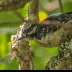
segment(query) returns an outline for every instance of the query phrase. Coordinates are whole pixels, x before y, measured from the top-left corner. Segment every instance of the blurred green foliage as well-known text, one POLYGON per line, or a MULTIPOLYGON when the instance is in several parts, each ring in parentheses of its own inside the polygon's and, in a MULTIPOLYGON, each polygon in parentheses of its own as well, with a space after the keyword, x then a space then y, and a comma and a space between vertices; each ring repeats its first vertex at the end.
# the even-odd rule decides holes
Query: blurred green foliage
MULTIPOLYGON (((0 70, 18 70, 19 65, 17 61, 15 60, 10 61, 4 57, 9 53, 10 48, 8 44, 9 40, 10 42, 11 35, 15 35, 16 34, 18 29, 21 24, 17 24, 19 25, 8 25, 0 26, 0 60, 3 59, 0 63, 0 70)), ((34 41, 33 41, 31 42, 30 42, 32 47, 33 55, 34 69, 35 70, 44 70, 46 65, 50 59, 52 57, 56 55, 57 55, 58 51, 57 47, 55 48, 44 48, 40 47, 34 43, 34 41)), ((54 10, 50 11, 49 11, 45 9, 44 9, 43 5, 44 7, 47 3, 47 6, 49 2, 50 3, 54 1, 59 1, 57 0, 40 0, 39 11, 40 9, 39 16, 40 21, 41 21, 47 17, 48 16, 55 13, 60 13, 60 8, 58 7, 57 6, 54 10)), ((6 12, 0 13, 0 24, 2 22, 6 22, 15 21, 22 20, 12 11, 8 11, 10 12, 6 12)), ((63 4, 63 8, 64 12, 72 11, 72 7, 71 9, 72 4, 72 0, 62 0, 66 2, 64 3, 63 4)), ((27 15, 27 10, 29 3, 27 3, 25 7, 21 9, 18 10, 19 13, 24 17, 28 16, 27 15)))

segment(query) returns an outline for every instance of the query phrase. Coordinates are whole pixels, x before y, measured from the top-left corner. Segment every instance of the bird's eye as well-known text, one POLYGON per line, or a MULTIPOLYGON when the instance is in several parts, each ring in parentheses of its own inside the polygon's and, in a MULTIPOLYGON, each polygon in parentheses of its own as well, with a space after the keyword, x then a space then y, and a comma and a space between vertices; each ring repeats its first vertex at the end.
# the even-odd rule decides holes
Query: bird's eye
POLYGON ((28 25, 27 26, 26 24, 25 29, 29 29, 31 26, 31 24, 28 25))

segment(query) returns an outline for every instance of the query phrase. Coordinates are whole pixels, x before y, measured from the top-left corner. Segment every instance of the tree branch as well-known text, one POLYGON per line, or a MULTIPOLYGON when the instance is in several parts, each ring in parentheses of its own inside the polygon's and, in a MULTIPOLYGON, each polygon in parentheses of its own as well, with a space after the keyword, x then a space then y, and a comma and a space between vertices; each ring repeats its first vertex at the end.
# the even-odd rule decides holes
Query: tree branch
POLYGON ((33 0, 30 2, 29 11, 29 20, 30 20, 34 23, 38 23, 39 21, 39 15, 38 17, 39 9, 39 0, 33 0))
POLYGON ((20 8, 24 7, 24 5, 28 2, 32 0, 0 0, 0 12, 11 11, 12 10, 16 10, 20 8), (11 5, 10 7, 10 2, 12 4, 14 8, 13 9, 11 5))
MULTIPOLYGON (((19 61, 19 68, 20 70, 33 70, 33 60, 32 60, 32 55, 31 55, 30 46, 29 46, 29 42, 26 41, 23 39, 19 41, 16 41, 18 38, 22 37, 22 34, 23 33, 22 30, 24 30, 24 25, 22 25, 22 27, 21 27, 21 31, 18 32, 17 35, 14 35, 11 37, 13 39, 11 40, 12 44, 11 44, 11 48, 13 48, 11 49, 11 55, 12 55, 12 57, 13 59, 16 58, 19 61)), ((37 14, 38 14, 38 9, 35 8, 38 5, 37 3, 39 3, 39 0, 33 0, 31 1, 30 9, 28 13, 29 13, 28 18, 30 19, 30 16, 32 18, 31 20, 27 20, 27 21, 32 21, 32 20, 35 20, 35 18, 38 18, 38 15, 37 14), (35 5, 33 6, 33 5, 35 5), (37 10, 37 11, 36 10, 37 10), (34 11, 34 12, 33 11, 34 11), (35 12, 36 11, 36 12, 35 12), (31 13, 32 12, 32 13, 31 13)), ((24 24, 27 24, 27 22, 25 21, 24 24)), ((38 8, 38 7, 37 7, 38 8)))
POLYGON ((63 9, 61 0, 59 0, 60 9, 63 14, 63 9))
POLYGON ((46 70, 72 70, 72 39, 70 39, 69 42, 68 41, 65 45, 64 42, 62 46, 61 44, 58 48, 58 55, 51 58, 49 62, 47 63, 46 70))

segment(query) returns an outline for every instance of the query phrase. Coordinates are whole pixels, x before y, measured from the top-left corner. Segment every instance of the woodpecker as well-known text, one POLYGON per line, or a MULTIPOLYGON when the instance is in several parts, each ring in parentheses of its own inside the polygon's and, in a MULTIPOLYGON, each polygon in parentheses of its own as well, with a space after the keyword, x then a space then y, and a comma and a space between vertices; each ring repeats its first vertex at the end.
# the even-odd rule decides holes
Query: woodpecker
POLYGON ((71 32, 71 30, 62 28, 61 26, 57 26, 60 24, 64 24, 62 25, 67 24, 71 24, 72 23, 71 19, 72 21, 72 12, 68 12, 66 13, 62 13, 54 14, 45 19, 43 22, 46 21, 48 21, 48 24, 31 24, 24 26, 23 30, 22 37, 17 40, 24 39, 28 41, 33 40, 34 40, 34 42, 38 45, 42 47, 49 48, 57 47, 62 43, 63 43, 67 40, 69 40, 69 37, 68 37, 71 32), (55 23, 59 24, 57 25, 51 25, 51 22, 57 22, 55 23))

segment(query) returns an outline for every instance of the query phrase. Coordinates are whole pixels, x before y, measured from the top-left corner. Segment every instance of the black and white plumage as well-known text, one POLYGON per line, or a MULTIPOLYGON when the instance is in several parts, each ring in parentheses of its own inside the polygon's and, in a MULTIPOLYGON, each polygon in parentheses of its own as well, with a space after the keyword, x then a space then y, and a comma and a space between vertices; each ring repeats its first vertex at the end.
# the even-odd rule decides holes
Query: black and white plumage
MULTIPOLYGON (((30 24, 24 27, 24 29, 22 38, 23 38, 28 41, 30 40, 34 40, 36 44, 43 47, 47 47, 50 48, 59 46, 61 42, 65 42, 66 40, 67 38, 68 40, 68 35, 69 35, 71 31, 67 29, 65 29, 57 25, 58 26, 53 25, 53 26, 49 24, 30 24)), ((66 13, 56 14, 52 15, 45 19, 46 20, 52 22, 56 22, 58 24, 62 23, 63 24, 68 24, 69 23, 70 25, 72 17, 72 12, 68 12, 66 13)))

